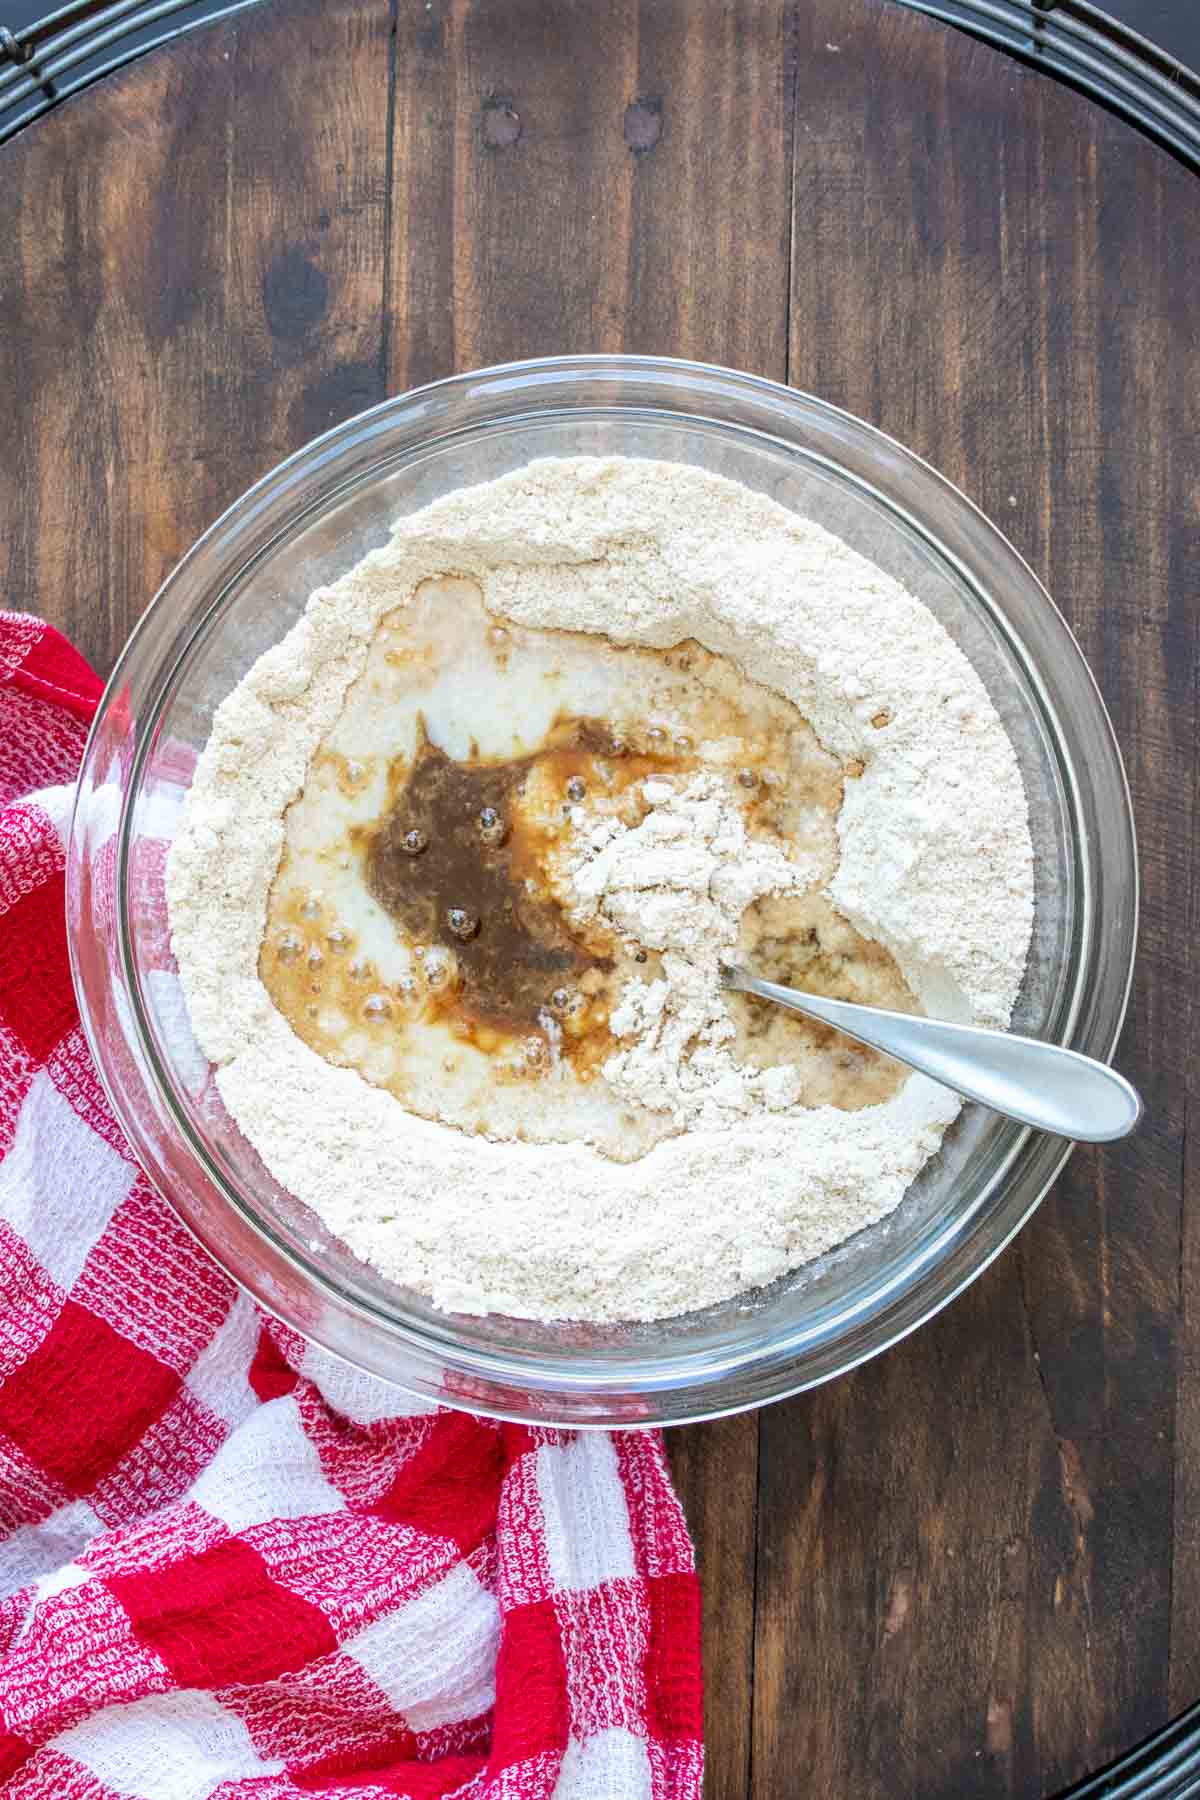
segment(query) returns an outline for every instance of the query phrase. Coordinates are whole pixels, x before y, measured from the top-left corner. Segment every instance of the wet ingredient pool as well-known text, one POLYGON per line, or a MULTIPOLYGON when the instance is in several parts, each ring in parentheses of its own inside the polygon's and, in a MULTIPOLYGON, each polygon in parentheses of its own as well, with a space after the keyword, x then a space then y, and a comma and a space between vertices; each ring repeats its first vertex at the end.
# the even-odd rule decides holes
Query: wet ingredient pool
MULTIPOLYGON (((608 1019, 626 981, 656 975, 655 952, 569 923, 556 877, 557 856, 572 832, 608 815, 634 825, 646 814, 645 780, 681 781, 699 767, 723 772, 752 832, 799 846, 833 874, 843 784, 862 773, 828 755, 792 704, 747 680, 733 664, 689 642, 664 651, 622 647, 588 634, 527 630, 489 616, 473 581, 451 577, 424 583, 411 606, 385 617, 337 722, 313 760, 305 790, 287 814, 286 845, 271 895, 259 970, 274 1001, 299 1035, 329 1061, 354 1067, 416 1112, 480 1133, 545 1141, 582 1139, 621 1161, 643 1154, 670 1131, 660 1115, 632 1111, 606 1090, 601 1068, 613 1045, 608 1019)), ((780 897, 751 909, 743 924, 743 951, 821 990, 907 1009, 916 1005, 892 960, 814 895, 780 897)), ((888 1097, 904 1078, 895 1065, 778 1009, 731 997, 742 1058, 752 1066, 802 1065, 809 1102, 853 1109, 888 1097)))

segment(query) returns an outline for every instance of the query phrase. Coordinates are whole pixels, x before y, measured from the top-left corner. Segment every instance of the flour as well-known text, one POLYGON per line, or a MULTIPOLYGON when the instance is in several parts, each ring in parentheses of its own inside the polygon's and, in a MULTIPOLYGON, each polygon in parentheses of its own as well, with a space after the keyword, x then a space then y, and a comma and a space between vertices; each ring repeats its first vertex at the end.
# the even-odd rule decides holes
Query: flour
POLYGON ((651 785, 644 820, 621 831, 583 817, 565 843, 562 870, 573 906, 659 953, 662 975, 628 983, 610 1022, 617 1043, 603 1076, 635 1106, 663 1110, 680 1129, 633 1163, 615 1163, 584 1144, 492 1141, 410 1113, 390 1094, 315 1054, 276 1011, 257 972, 268 894, 283 847, 283 818, 364 663, 378 622, 436 574, 472 576, 490 612, 529 627, 603 633, 615 641, 665 647, 694 638, 792 701, 847 770, 834 872, 819 872, 826 900, 863 935, 887 948, 921 1005, 940 1016, 1006 1025, 1022 978, 1032 923, 1032 852, 1017 760, 979 678, 926 607, 845 544, 752 491, 684 465, 574 458, 534 463, 485 487, 457 492, 400 522, 390 542, 310 600, 301 622, 253 667, 218 710, 167 866, 173 942, 193 1026, 228 1109, 279 1181, 381 1272, 452 1310, 605 1320, 653 1318, 701 1307, 783 1274, 888 1213, 936 1148, 959 1103, 936 1084, 914 1075, 888 1101, 852 1112, 804 1104, 795 1070, 743 1066, 734 1055, 715 966, 749 900, 809 886, 819 874, 799 856, 748 839, 725 773, 651 785))
POLYGON ((804 891, 821 873, 815 859, 791 859, 775 846, 752 839, 733 793, 718 777, 700 774, 679 791, 664 781, 646 781, 643 793, 652 810, 635 829, 610 820, 588 833, 567 853, 573 917, 582 924, 599 915, 629 941, 662 952, 663 978, 628 983, 609 1025, 623 1047, 604 1064, 605 1080, 630 1103, 669 1113, 677 1127, 719 1126, 758 1107, 782 1110, 799 1099, 801 1084, 795 1068, 754 1069, 739 1062, 729 1047, 735 1033, 720 981, 720 960, 735 951, 742 914, 762 895, 804 891))

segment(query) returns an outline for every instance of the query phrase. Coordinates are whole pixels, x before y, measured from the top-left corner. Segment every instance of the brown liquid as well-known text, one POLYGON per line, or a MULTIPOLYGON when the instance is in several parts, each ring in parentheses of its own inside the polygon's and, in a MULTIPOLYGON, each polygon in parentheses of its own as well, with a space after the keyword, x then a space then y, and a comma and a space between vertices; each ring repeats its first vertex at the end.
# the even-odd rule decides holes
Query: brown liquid
MULTIPOLYGON (((769 897, 755 902, 743 917, 738 951, 760 977, 821 996, 918 1014, 921 1009, 888 950, 858 933, 819 892, 769 897)), ((908 1070, 889 1056, 854 1042, 825 1024, 790 1013, 771 1002, 732 992, 726 999, 737 1026, 741 1055, 759 1068, 796 1062, 804 1070, 806 1104, 826 1104, 849 1111, 888 1100, 907 1078, 908 1070)))
POLYGON ((557 723, 542 751, 510 761, 454 761, 424 736, 389 813, 369 836, 365 865, 368 889, 413 941, 442 944, 454 952, 460 976, 451 1008, 464 1022, 511 1034, 537 1030, 557 991, 577 984, 596 994, 614 965, 602 946, 590 946, 570 926, 543 884, 542 863, 548 836, 515 801, 531 777, 569 805, 573 780, 615 793, 665 766, 680 766, 679 759, 632 754, 600 720, 568 719, 557 723), (487 808, 498 815, 505 832, 501 842, 490 842, 479 821, 487 808), (465 937, 449 923, 454 910, 466 914, 475 927, 465 937), (415 831, 425 845, 415 855, 404 845, 415 831))

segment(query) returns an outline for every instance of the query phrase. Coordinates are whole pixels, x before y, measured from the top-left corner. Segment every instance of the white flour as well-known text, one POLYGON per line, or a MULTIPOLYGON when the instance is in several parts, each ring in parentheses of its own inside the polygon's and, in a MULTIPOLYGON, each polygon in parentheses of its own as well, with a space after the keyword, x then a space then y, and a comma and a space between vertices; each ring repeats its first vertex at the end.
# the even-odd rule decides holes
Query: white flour
POLYGON ((196 773, 167 873, 173 940, 194 1029, 230 1111, 278 1179, 368 1261, 449 1309, 605 1320, 660 1317, 720 1300, 805 1262, 889 1211, 938 1144, 959 1103, 935 1084, 914 1076, 888 1101, 853 1113, 799 1105, 787 1070, 744 1070, 731 1058, 714 969, 747 899, 811 877, 799 861, 739 839, 740 817, 710 776, 658 796, 642 826, 581 843, 571 879, 579 904, 662 951, 663 980, 628 988, 611 1022, 621 1046, 604 1073, 638 1104, 669 1109, 682 1130, 633 1163, 615 1163, 583 1145, 490 1141, 408 1113, 392 1096, 308 1049, 274 1008, 257 974, 267 897, 283 846, 283 816, 361 667, 377 622, 429 576, 459 571, 478 581, 489 609, 528 626, 568 628, 663 647, 694 637, 793 701, 834 755, 862 770, 846 787, 831 900, 859 931, 887 947, 927 1012, 1005 1025, 1023 974, 1032 921, 1032 853, 1017 760, 977 675, 925 607, 842 542, 748 489, 682 465, 579 459, 535 463, 483 488, 459 491, 400 523, 390 544, 311 599, 300 623, 256 664, 220 708, 196 773))
POLYGON ((628 984, 609 1026, 623 1047, 603 1065, 605 1078, 629 1103, 669 1113, 677 1126, 717 1128, 758 1106, 781 1110, 799 1099, 800 1082, 793 1068, 752 1069, 737 1061, 728 1046, 736 1031, 720 988, 720 956, 735 949, 741 917, 747 906, 763 895, 806 889, 821 873, 815 861, 794 860, 775 847, 748 837, 744 817, 722 778, 700 773, 679 792, 668 781, 650 780, 643 787, 652 810, 636 829, 608 820, 587 833, 568 857, 574 916, 581 922, 600 914, 622 938, 662 953, 663 977, 628 984))

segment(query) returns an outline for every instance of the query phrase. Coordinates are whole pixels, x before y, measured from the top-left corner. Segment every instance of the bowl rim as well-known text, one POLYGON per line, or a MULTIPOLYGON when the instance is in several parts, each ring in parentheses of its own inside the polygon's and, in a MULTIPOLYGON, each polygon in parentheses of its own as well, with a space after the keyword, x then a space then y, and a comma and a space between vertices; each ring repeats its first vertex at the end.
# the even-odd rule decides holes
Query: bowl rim
MULTIPOLYGON (((87 737, 80 773, 87 770, 102 725, 147 631, 186 570, 235 524, 248 522, 300 480, 315 476, 347 440, 361 440, 364 430, 380 429, 424 404, 513 386, 514 398, 528 381, 607 377, 623 381, 669 376, 685 381, 701 380, 778 406, 807 410, 863 436, 943 495, 1001 548, 1058 628, 1083 676, 1116 771, 1131 872, 1129 952, 1121 990, 1111 1008, 1112 1026, 1101 1052, 1110 1061, 1126 1017, 1136 960, 1140 890, 1135 823, 1127 776, 1112 723, 1094 675, 1060 609, 1024 557, 980 507, 924 459, 879 428, 821 398, 762 377, 686 359, 599 353, 523 360, 455 374, 389 398, 339 424, 297 449, 245 490, 205 530, 165 578, 126 641, 109 678, 87 737)), ((586 1352, 540 1350, 520 1360, 501 1349, 484 1348, 426 1328, 422 1322, 390 1317, 362 1296, 349 1294, 332 1278, 301 1255, 232 1189, 178 1109, 170 1076, 163 1070, 141 1006, 139 979, 132 960, 125 905, 116 908, 118 945, 138 1032, 140 1051, 192 1159, 226 1205, 232 1205, 260 1243, 308 1282, 315 1282, 337 1306, 370 1316, 394 1340, 451 1366, 468 1380, 529 1393, 534 1372, 544 1376, 551 1366, 550 1382, 534 1381, 531 1390, 539 1400, 567 1402, 589 1396, 627 1396, 631 1389, 630 1371, 623 1363, 599 1363, 586 1352)), ((897 1343, 955 1299, 996 1259, 1034 1212, 1065 1165, 1074 1146, 1066 1140, 1045 1164, 1036 1190, 995 1240, 968 1258, 969 1266, 941 1292, 923 1295, 910 1316, 894 1322, 853 1353, 838 1354, 834 1366, 805 1372, 792 1381, 771 1382, 770 1373, 803 1353, 802 1334, 791 1330, 783 1342, 726 1347, 674 1357, 679 1379, 639 1380, 635 1390, 642 1401, 662 1393, 711 1392, 713 1384, 758 1372, 769 1388, 722 1404, 685 1409, 675 1418, 643 1411, 638 1419, 562 1416, 573 1429, 648 1426, 722 1417, 793 1395, 846 1372, 897 1343)), ((139 1147, 140 1132, 130 1132, 126 1111, 109 1080, 72 923, 72 884, 78 881, 83 779, 77 785, 68 835, 68 952, 84 1031, 97 1073, 118 1121, 139 1147)), ((365 1367, 307 1324, 301 1325, 273 1304, 261 1269, 234 1271, 182 1202, 151 1170, 147 1172, 185 1226, 217 1262, 260 1305, 353 1368, 365 1367)), ((961 1235, 1034 1134, 1027 1130, 1017 1136, 972 1212, 950 1218, 921 1255, 924 1269, 943 1261, 948 1239, 961 1235)), ((124 901, 131 804, 153 733, 153 722, 140 736, 122 794, 118 835, 118 889, 124 901)), ((552 1423, 558 1418, 545 1405, 517 1410, 483 1394, 457 1397, 443 1390, 442 1399, 484 1415, 523 1422, 552 1423)), ((290 518, 237 570, 240 575, 313 512, 326 511, 357 478, 348 475, 290 518)), ((158 669, 159 690, 168 688, 176 669, 220 606, 229 582, 214 590, 204 611, 192 621, 186 645, 170 666, 158 669)), ((988 605, 993 620, 1016 649, 1051 720, 1056 710, 1041 688, 1038 667, 1004 614, 988 605)), ((590 406, 582 395, 559 410, 625 413, 636 410, 616 399, 590 406)), ((938 542, 938 550, 973 591, 982 595, 977 578, 949 547, 938 542)), ((928 541, 931 531, 888 495, 886 507, 928 541)), ((711 427, 720 421, 673 407, 665 409, 682 423, 711 427)), ((1083 999, 1076 993, 1064 1027, 1073 1031, 1083 999)), ((1075 770, 1068 759, 1066 769, 1072 791, 1076 788, 1075 770)), ((886 1283, 872 1293, 873 1303, 888 1294, 886 1283)), ((834 460, 806 450, 809 461, 834 460)), ((383 1376, 404 1389, 404 1376, 383 1376)), ((1079 793, 1073 792, 1074 811, 1079 816, 1079 793)), ((1085 882, 1080 904, 1090 905, 1085 882)))

